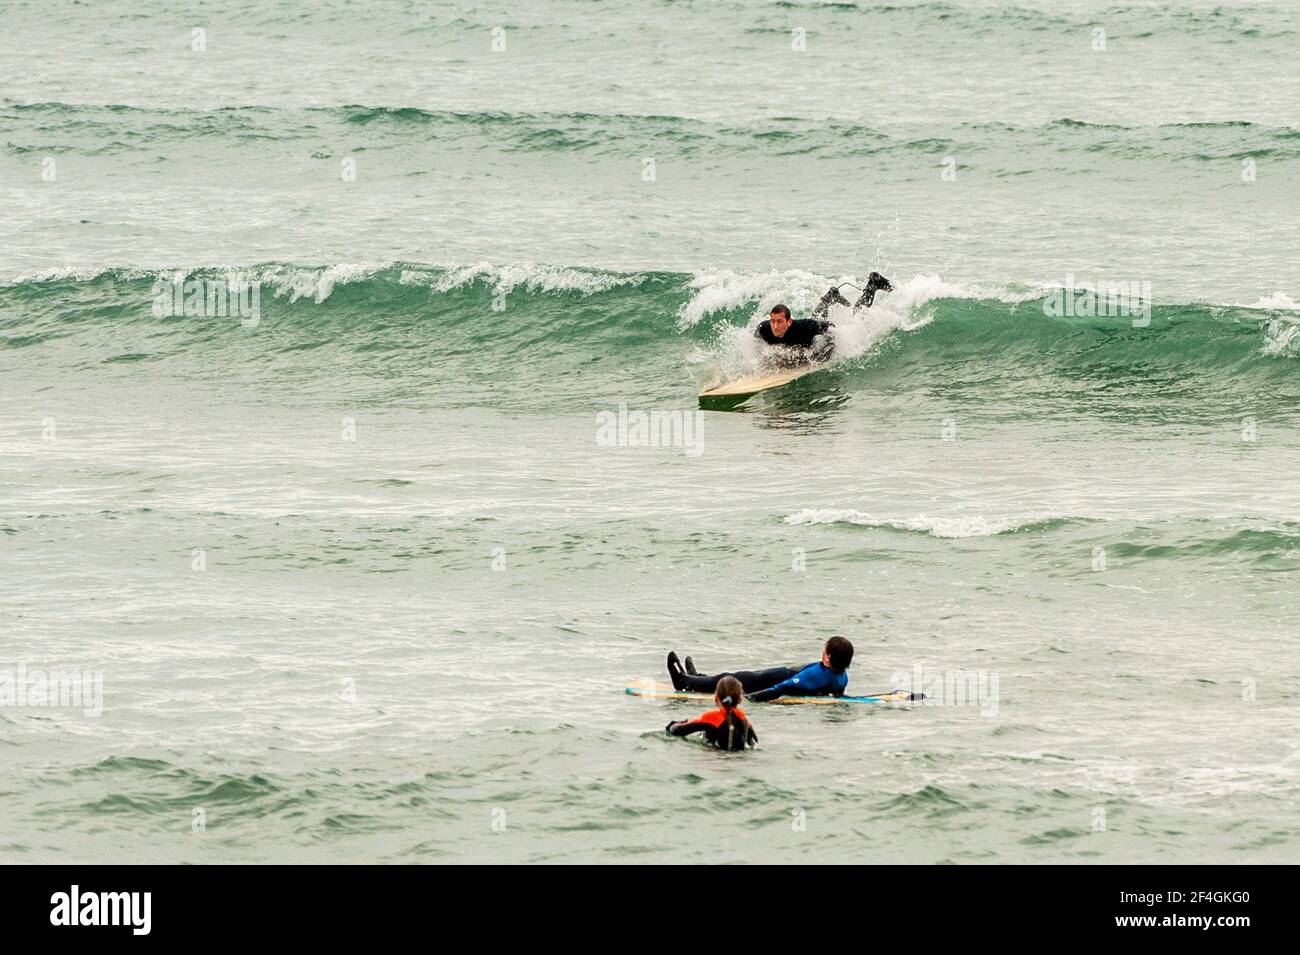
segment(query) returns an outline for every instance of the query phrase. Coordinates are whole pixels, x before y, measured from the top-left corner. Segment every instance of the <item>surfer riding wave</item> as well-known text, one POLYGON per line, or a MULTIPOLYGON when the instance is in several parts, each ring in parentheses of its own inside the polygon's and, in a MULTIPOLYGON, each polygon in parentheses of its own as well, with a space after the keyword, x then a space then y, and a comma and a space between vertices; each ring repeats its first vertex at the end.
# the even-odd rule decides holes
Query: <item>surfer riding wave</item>
MULTIPOLYGON (((828 330, 835 324, 825 319, 832 304, 848 305, 852 304, 839 292, 843 285, 832 287, 824 294, 808 319, 793 319, 789 308, 784 304, 777 304, 770 310, 769 318, 756 326, 755 335, 771 348, 766 357, 770 363, 785 366, 826 362, 834 351, 834 342, 828 330)), ((892 284, 877 272, 872 272, 859 298, 851 307, 871 307, 876 291, 892 291, 892 284)))

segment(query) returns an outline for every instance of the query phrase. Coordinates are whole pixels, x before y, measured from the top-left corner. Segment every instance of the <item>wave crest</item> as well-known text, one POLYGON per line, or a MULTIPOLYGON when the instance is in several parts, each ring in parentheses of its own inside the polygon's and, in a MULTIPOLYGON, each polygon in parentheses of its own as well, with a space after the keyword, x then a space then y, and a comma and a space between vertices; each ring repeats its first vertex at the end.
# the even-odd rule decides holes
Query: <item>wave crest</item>
POLYGON ((1049 529, 1070 522, 1074 518, 1054 517, 1039 517, 1026 519, 992 518, 976 515, 949 517, 934 517, 919 515, 909 518, 878 518, 868 513, 852 509, 803 509, 784 518, 784 523, 794 525, 846 524, 880 529, 919 533, 943 539, 964 539, 996 536, 1009 533, 1049 529))

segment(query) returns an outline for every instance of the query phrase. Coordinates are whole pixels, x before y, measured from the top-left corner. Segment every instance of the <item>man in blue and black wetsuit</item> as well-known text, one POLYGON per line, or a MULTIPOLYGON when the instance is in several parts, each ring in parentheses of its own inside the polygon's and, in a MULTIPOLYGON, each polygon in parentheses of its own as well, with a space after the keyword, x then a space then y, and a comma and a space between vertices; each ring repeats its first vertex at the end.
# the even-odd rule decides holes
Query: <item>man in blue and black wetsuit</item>
POLYGON ((679 691, 712 693, 718 681, 728 675, 738 678, 747 697, 754 702, 770 701, 782 696, 843 696, 847 685, 847 669, 851 663, 854 651, 852 643, 844 637, 836 636, 827 640, 821 660, 801 667, 778 666, 751 671, 729 671, 713 675, 698 674, 691 659, 687 656, 684 667, 675 652, 668 653, 667 665, 674 688, 679 691))

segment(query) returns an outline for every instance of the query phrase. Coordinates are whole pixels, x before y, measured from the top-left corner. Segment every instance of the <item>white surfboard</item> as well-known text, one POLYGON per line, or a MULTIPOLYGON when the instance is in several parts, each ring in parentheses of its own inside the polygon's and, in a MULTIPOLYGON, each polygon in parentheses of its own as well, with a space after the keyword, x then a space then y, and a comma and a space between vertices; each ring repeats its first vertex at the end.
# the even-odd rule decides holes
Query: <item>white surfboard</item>
POLYGON ((759 393, 785 385, 803 376, 823 368, 824 364, 805 364, 783 369, 766 371, 746 376, 699 392, 699 402, 701 407, 733 407, 759 393))

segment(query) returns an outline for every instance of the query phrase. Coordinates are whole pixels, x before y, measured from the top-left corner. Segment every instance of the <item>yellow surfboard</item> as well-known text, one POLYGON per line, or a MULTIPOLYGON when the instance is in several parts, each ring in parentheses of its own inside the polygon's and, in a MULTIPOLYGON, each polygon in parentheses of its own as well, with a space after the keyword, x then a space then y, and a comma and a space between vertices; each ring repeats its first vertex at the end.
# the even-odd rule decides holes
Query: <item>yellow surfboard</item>
POLYGON ((701 408, 716 410, 735 407, 759 393, 788 384, 797 379, 825 367, 821 364, 806 364, 780 369, 772 369, 743 377, 699 392, 699 404, 701 408))
MULTIPOLYGON (((876 696, 847 696, 837 697, 823 696, 817 697, 809 696, 805 697, 793 696, 782 697, 770 702, 782 704, 819 704, 826 705, 860 703, 903 703, 922 698, 920 694, 913 694, 907 691, 894 691, 890 693, 876 696)), ((675 690, 671 684, 646 680, 626 687, 625 691, 627 695, 654 700, 685 700, 701 702, 713 702, 713 694, 675 690)))

